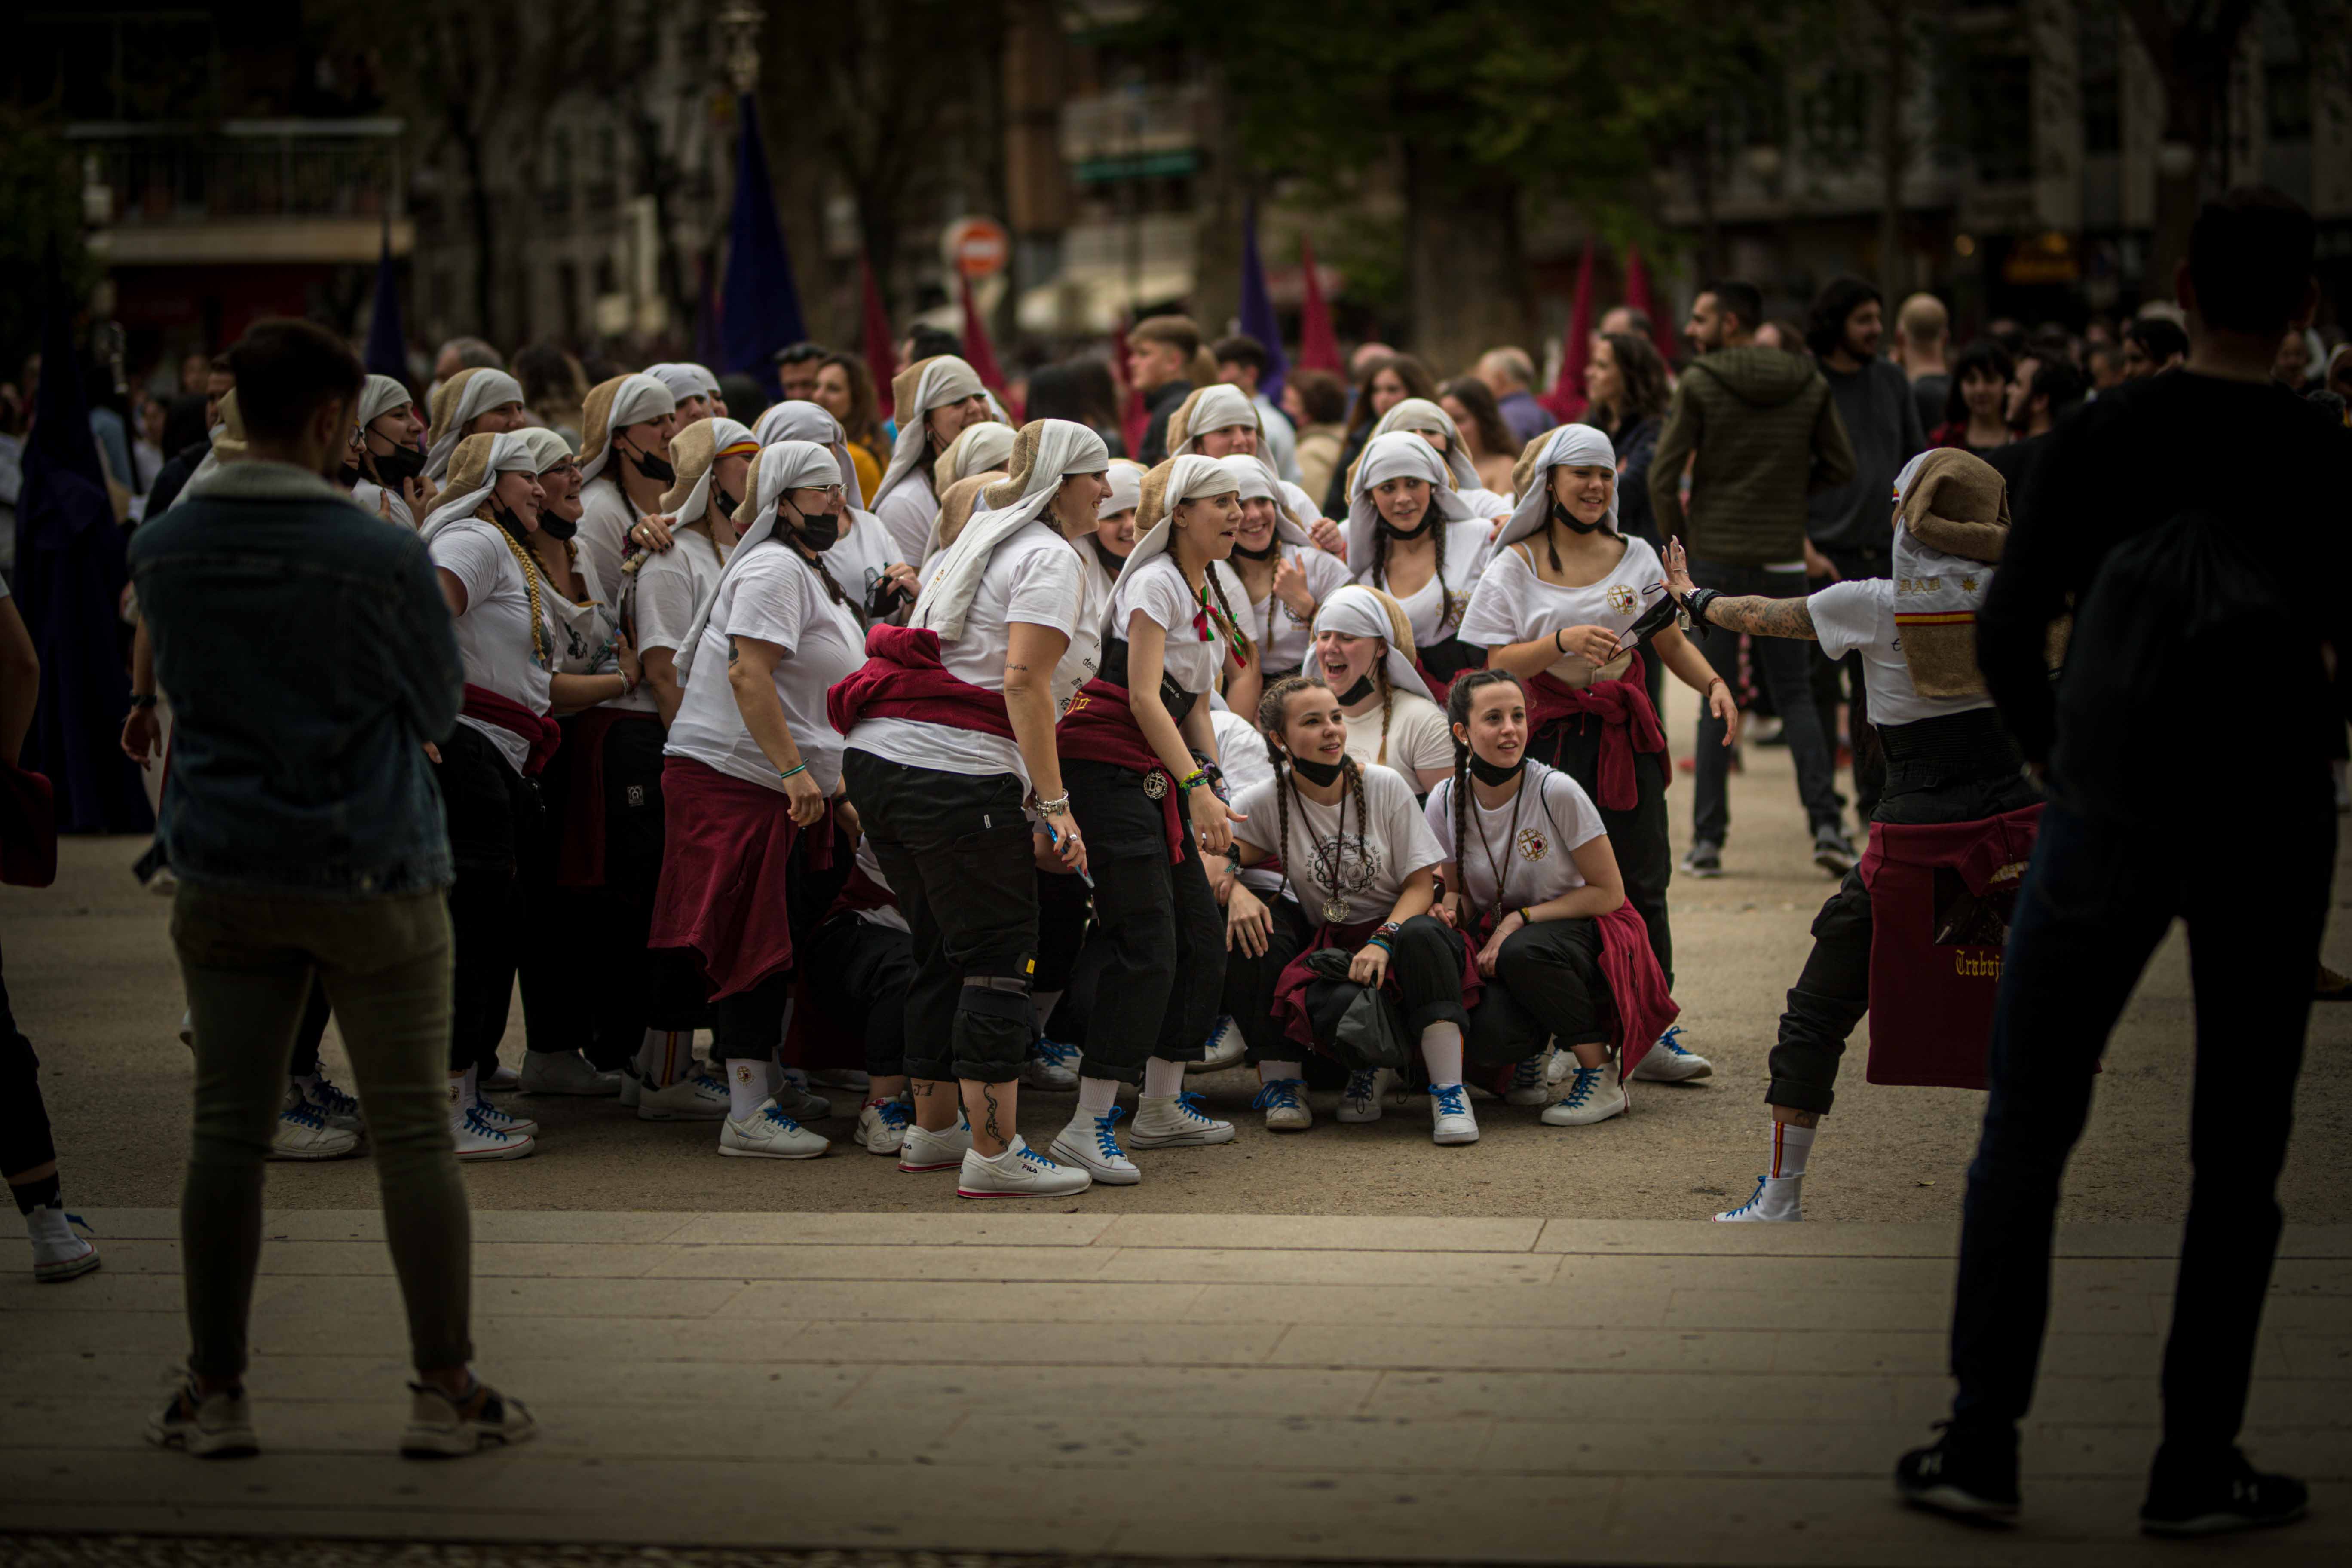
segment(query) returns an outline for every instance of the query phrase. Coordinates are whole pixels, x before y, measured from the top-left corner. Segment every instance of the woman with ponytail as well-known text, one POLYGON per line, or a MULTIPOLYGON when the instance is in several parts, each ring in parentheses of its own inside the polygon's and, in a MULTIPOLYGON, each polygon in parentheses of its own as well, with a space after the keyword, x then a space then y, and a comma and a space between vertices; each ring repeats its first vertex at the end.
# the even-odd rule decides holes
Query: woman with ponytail
POLYGON ((1419 671, 1412 632, 1402 607, 1391 595, 1357 583, 1334 590, 1315 616, 1309 667, 1338 692, 1347 720, 1348 750, 1360 764, 1394 767, 1420 796, 1452 772, 1454 755, 1444 716, 1419 671))
POLYGON ((1181 1091, 1186 1062, 1202 1058, 1223 986, 1223 925, 1202 861, 1229 848, 1233 813, 1220 795, 1209 699, 1223 675, 1253 701, 1258 686, 1257 650, 1231 611, 1240 591, 1224 565, 1240 525, 1238 462, 1185 455, 1154 468, 1141 484, 1138 521, 1144 531, 1118 576, 1097 675, 1080 689, 1063 718, 1057 742, 1075 806, 1092 834, 1096 939, 1106 947, 1097 992, 1117 1005, 1096 1006, 1088 1019, 1076 1113, 1052 1146, 1056 1157, 1085 1168, 1097 1182, 1133 1185, 1142 1175, 1115 1138, 1119 1084, 1138 1085, 1139 1104, 1129 1142, 1138 1149, 1228 1143, 1233 1125, 1208 1117, 1181 1091))
POLYGON ((1622 1113, 1629 1108, 1621 1072, 1638 1062, 1676 1015, 1638 914, 1628 909, 1614 855, 1597 809, 1574 779, 1527 756, 1528 708, 1520 679, 1505 669, 1465 673, 1449 693, 1448 714, 1455 747, 1454 773, 1430 794, 1425 818, 1444 854, 1452 923, 1471 943, 1486 985, 1469 1018, 1467 1058, 1511 1104, 1547 1104, 1540 1119, 1549 1126, 1590 1125, 1622 1113), (1557 1100, 1549 1088, 1542 1052, 1549 1038, 1571 1053, 1575 1066, 1557 1100))
POLYGON ((1489 557, 1490 526, 1462 500, 1444 458, 1417 433, 1395 430, 1370 440, 1349 479, 1350 497, 1345 530, 1348 563, 1358 582, 1391 594, 1405 609, 1425 682, 1438 701, 1455 673, 1485 663, 1485 649, 1462 637, 1463 616, 1489 557))
MULTIPOLYGON (((1464 636, 1487 649, 1491 665, 1519 676, 1527 689, 1531 732, 1529 754, 1571 777, 1598 805, 1622 872, 1627 900, 1643 921, 1660 968, 1671 983, 1674 972, 1666 890, 1672 876, 1665 796, 1670 764, 1663 729, 1643 681, 1643 664, 1657 658, 1727 724, 1726 744, 1736 739, 1738 710, 1727 685, 1675 626, 1656 551, 1618 529, 1615 455, 1606 434, 1587 426, 1561 426, 1528 444, 1517 468, 1520 502, 1497 539, 1498 549, 1464 617, 1464 636)), ((1712 1067, 1668 1037, 1641 1062, 1639 1077, 1674 1079, 1705 1077, 1712 1067)))
MULTIPOLYGON (((1479 981, 1461 935, 1432 913, 1435 871, 1444 858, 1405 780, 1389 767, 1360 765, 1347 751, 1347 725, 1339 699, 1321 679, 1283 678, 1267 689, 1258 710, 1274 777, 1244 793, 1236 804, 1235 859, 1241 867, 1277 861, 1296 901, 1276 900, 1258 931, 1236 943, 1249 980, 1247 994, 1227 993, 1261 1075, 1260 1108, 1269 1131, 1305 1131, 1313 1120, 1304 1094, 1303 1053, 1311 1050, 1339 1061, 1349 1072, 1338 1116, 1345 1123, 1378 1120, 1382 1071, 1405 1064, 1375 1056, 1358 1005, 1369 990, 1395 1004, 1406 1047, 1416 1045, 1428 1076, 1435 1143, 1474 1143, 1479 1133, 1463 1078, 1465 1001, 1475 1001, 1479 981)), ((1237 886, 1230 916, 1236 926, 1259 921, 1255 895, 1237 886)))

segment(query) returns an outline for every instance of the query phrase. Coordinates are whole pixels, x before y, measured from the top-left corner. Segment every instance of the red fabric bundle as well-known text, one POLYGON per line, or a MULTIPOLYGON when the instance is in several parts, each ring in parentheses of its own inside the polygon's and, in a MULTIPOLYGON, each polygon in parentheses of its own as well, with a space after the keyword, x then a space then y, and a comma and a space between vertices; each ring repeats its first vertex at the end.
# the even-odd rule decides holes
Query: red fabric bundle
POLYGON ((1630 1074, 1679 1013, 1647 935, 1645 920, 1629 902, 1598 918, 1602 942, 1598 965, 1608 984, 1617 1025, 1621 1078, 1630 1074))
POLYGON ((605 797, 603 750, 609 732, 622 721, 660 722, 655 713, 600 706, 584 710, 572 720, 571 746, 551 802, 560 834, 555 884, 566 888, 592 888, 604 885, 605 797))
POLYGON ((1873 824, 1860 871, 1874 905, 1870 974, 1870 1044, 1865 1079, 1873 1083, 1985 1089, 1989 1040, 2010 909, 2031 855, 2042 809, 2039 805, 1975 822, 1921 825, 1873 824))
POLYGON ((538 775, 557 751, 562 742, 562 731, 551 718, 539 714, 488 689, 467 683, 463 688, 462 715, 503 729, 523 740, 529 748, 523 770, 527 775, 538 775))
POLYGON ((880 625, 870 628, 866 646, 868 663, 828 689, 825 713, 834 729, 846 736, 863 716, 898 718, 941 724, 1011 739, 1014 736, 1003 695, 968 683, 944 669, 938 634, 929 629, 880 625))
MULTIPOLYGON (((698 954, 715 999, 744 991, 793 965, 793 952, 787 899, 793 856, 802 835, 791 819, 788 796, 761 784, 731 777, 690 758, 667 757, 664 770, 666 848, 648 942, 651 948, 687 948, 698 954)), ((832 833, 823 822, 810 836, 813 865, 820 855, 829 863, 832 833)))
POLYGON ((1529 734, 1534 735, 1570 721, 1598 721, 1603 727, 1595 795, 1597 805, 1612 811, 1633 810, 1638 804, 1639 787, 1634 766, 1635 753, 1664 753, 1665 736, 1643 683, 1643 656, 1636 654, 1624 675, 1580 689, 1570 687, 1548 673, 1538 673, 1523 682, 1528 692, 1529 734))
POLYGON ((1181 790, 1156 752, 1148 744, 1134 716, 1128 689, 1097 678, 1087 682, 1073 699, 1056 727, 1056 748, 1063 760, 1091 760, 1127 768, 1147 778, 1156 773, 1165 785, 1160 801, 1172 863, 1182 860, 1184 826, 1181 790))
MULTIPOLYGON (((1371 920, 1345 926, 1318 925, 1313 942, 1285 967, 1276 981, 1271 1015, 1281 1023, 1286 1037, 1304 1047, 1328 1057, 1332 1053, 1315 1039, 1305 995, 1307 985, 1320 978, 1307 965, 1309 955, 1328 948, 1338 948, 1351 953, 1361 950, 1382 921, 1371 920)), ((1476 968, 1475 945, 1465 941, 1461 999, 1465 1009, 1475 1008, 1486 983, 1476 968)), ((1391 963, 1383 975, 1381 992, 1392 1001, 1402 1001, 1402 994, 1391 963)))

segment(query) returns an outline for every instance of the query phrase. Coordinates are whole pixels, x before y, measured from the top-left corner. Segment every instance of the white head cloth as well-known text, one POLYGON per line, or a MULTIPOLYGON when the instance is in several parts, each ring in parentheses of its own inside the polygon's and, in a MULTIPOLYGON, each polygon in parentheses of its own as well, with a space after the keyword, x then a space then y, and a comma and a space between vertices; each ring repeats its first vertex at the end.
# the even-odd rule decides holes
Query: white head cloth
POLYGON ((1430 399, 1408 398, 1392 406, 1374 426, 1373 437, 1396 431, 1425 432, 1442 435, 1447 438, 1445 462, 1459 489, 1482 489, 1475 465, 1469 458, 1456 424, 1440 404, 1430 399))
POLYGON ((1253 400, 1238 386, 1218 383, 1202 388, 1192 409, 1184 441, 1169 454, 1173 457, 1197 453, 1199 438, 1213 431, 1245 426, 1263 438, 1264 431, 1262 417, 1253 400))
POLYGON ((690 396, 715 397, 718 392, 718 379, 704 366, 690 363, 663 363, 647 366, 644 374, 659 380, 679 402, 690 396))
POLYGON ((520 404, 523 400, 520 384, 505 371, 484 367, 466 373, 466 378, 452 406, 445 426, 432 431, 425 473, 437 481, 446 474, 449 460, 468 423, 484 413, 509 403, 520 404))
POLYGON ((355 423, 363 429, 380 417, 413 402, 412 396, 405 385, 394 378, 371 373, 366 378, 355 412, 355 423))
POLYGON ((717 461, 730 453, 730 448, 738 448, 736 455, 745 455, 740 448, 757 446, 752 432, 731 417, 715 416, 710 421, 711 457, 709 464, 698 477, 682 503, 674 510, 674 525, 682 527, 701 520, 709 511, 717 461))
POLYGON ((1097 509, 1098 521, 1139 508, 1141 481, 1148 470, 1140 464, 1129 459, 1123 458, 1111 461, 1107 470, 1111 490, 1097 509))
POLYGON ((1320 504, 1300 486, 1288 480, 1281 480, 1279 484, 1281 498, 1286 510, 1302 529, 1308 529, 1322 517, 1320 504))
POLYGON ((718 591, 755 549, 773 536, 778 528, 778 500, 788 489, 799 488, 827 489, 841 482, 835 458, 827 448, 812 441, 786 440, 765 447, 755 458, 752 493, 736 513, 737 521, 751 520, 742 531, 717 585, 700 608, 693 626, 672 655, 681 685, 687 677, 719 595, 718 591))
POLYGON ((934 489, 942 495, 952 483, 979 473, 1003 468, 1013 452, 1016 432, 1010 425, 991 421, 965 428, 934 464, 934 489))
POLYGON ((443 500, 426 517, 420 530, 420 537, 428 542, 440 531, 453 523, 472 519, 477 509, 491 495, 499 475, 512 471, 536 475, 542 470, 524 431, 496 434, 478 485, 456 497, 443 500))
POLYGON ((544 474, 574 456, 569 442, 554 430, 541 426, 526 428, 510 434, 524 442, 532 458, 534 474, 544 474))
POLYGON ((629 426, 655 420, 676 411, 676 395, 659 380, 642 372, 626 376, 615 391, 602 431, 583 431, 583 449, 593 449, 581 464, 583 483, 601 473, 614 452, 614 434, 629 426))
POLYGON ((761 414, 752 433, 762 448, 782 441, 811 441, 833 449, 841 467, 841 479, 849 506, 863 511, 868 506, 847 447, 845 432, 835 417, 820 405, 803 399, 774 404, 761 414))
POLYGON ((939 355, 924 363, 909 406, 898 407, 898 432, 890 460, 871 503, 877 505, 919 467, 926 447, 928 423, 925 416, 932 409, 986 392, 971 365, 956 355, 939 355))
POLYGON ((1241 492, 1244 468, 1247 458, 1213 458, 1193 454, 1171 458, 1167 484, 1158 494, 1157 516, 1146 518, 1139 509, 1137 542, 1127 558, 1116 582, 1121 584, 1151 559, 1172 549, 1172 521, 1175 509, 1181 501, 1241 492))
POLYGON ((1358 465, 1346 527, 1348 559, 1352 568, 1370 562, 1379 510, 1373 491, 1379 484, 1399 478, 1419 479, 1429 484, 1439 523, 1470 520, 1474 513, 1454 489, 1444 459, 1427 442, 1410 431, 1397 431, 1372 438, 1367 445, 1358 465))
POLYGON ((908 625, 933 630, 945 642, 959 638, 988 562, 1000 544, 1044 514, 1066 476, 1105 472, 1110 462, 1104 440, 1088 427, 1072 421, 1047 418, 1024 427, 1018 446, 1025 447, 1029 430, 1038 432, 1033 460, 1002 484, 984 489, 981 500, 990 510, 977 512, 931 567, 908 625))
MULTIPOLYGON (((1547 525, 1553 499, 1549 474, 1559 466, 1616 468, 1615 451, 1608 436, 1592 426, 1575 424, 1557 426, 1538 438, 1544 443, 1526 480, 1526 489, 1495 542, 1497 549, 1542 531, 1547 525)), ((1613 482, 1604 525, 1612 534, 1620 534, 1618 487, 1613 482)))
POLYGON ((1397 626, 1403 624, 1408 640, 1411 629, 1400 608, 1391 618, 1392 598, 1365 585, 1350 584, 1334 590, 1319 605, 1311 629, 1317 636, 1328 631, 1347 637, 1381 638, 1387 646, 1383 667, 1392 687, 1434 701, 1406 648, 1399 646, 1397 626))

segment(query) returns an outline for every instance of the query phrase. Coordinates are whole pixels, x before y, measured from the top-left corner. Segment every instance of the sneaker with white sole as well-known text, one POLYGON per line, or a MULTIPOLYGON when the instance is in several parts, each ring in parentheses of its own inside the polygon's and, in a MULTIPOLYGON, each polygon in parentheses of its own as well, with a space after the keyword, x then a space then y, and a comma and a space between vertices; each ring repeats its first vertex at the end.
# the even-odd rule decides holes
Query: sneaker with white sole
POLYGON ((520 1075, 515 1068, 495 1063, 478 1075, 478 1087, 481 1091, 509 1093, 518 1091, 521 1083, 520 1075))
POLYGON ((1683 1047, 1679 1042, 1682 1028, 1677 1025, 1664 1031, 1634 1068, 1632 1077, 1637 1080, 1673 1082, 1687 1081, 1710 1077, 1713 1071, 1711 1061, 1683 1047))
POLYGON ((399 1447, 402 1457, 418 1458, 458 1458, 473 1455, 488 1445, 508 1446, 529 1439, 536 1431, 536 1423, 521 1402, 500 1394, 477 1379, 466 1394, 455 1396, 427 1384, 412 1384, 412 1412, 399 1447))
POLYGON ((268 1160, 292 1162, 331 1160, 350 1155, 359 1147, 359 1134, 331 1126, 318 1110, 302 1096, 299 1086, 289 1086, 289 1093, 273 1130, 268 1160))
POLYGON ((808 1082, 815 1086, 836 1089, 856 1095, 862 1100, 869 1095, 871 1090, 871 1077, 862 1069, 831 1068, 812 1070, 808 1075, 808 1082))
POLYGON ((730 1097, 727 1084, 706 1072, 689 1077, 663 1089, 640 1088, 636 1109, 637 1119, 652 1121, 702 1121, 724 1120, 730 1110, 730 1097))
POLYGON ((1682 873, 1699 879, 1717 879, 1724 875, 1720 846, 1708 841, 1699 841, 1693 844, 1680 863, 1682 873))
POLYGON ((1549 1072, 1551 1053, 1548 1051, 1521 1060, 1514 1066, 1504 1097, 1509 1105, 1528 1107, 1547 1105, 1554 1100, 1549 1072))
POLYGON ((1825 825, 1816 830, 1812 858, 1816 865, 1834 877, 1842 878, 1857 864, 1858 858, 1851 841, 1839 826, 1825 825))
POLYGON ((598 1070, 577 1051, 527 1051, 518 1082, 524 1094, 598 1098, 617 1097, 621 1091, 621 1074, 598 1070))
POLYGON ((250 1457, 259 1452, 247 1396, 242 1389, 200 1394, 192 1384, 177 1390, 163 1411, 149 1420, 146 1435, 149 1442, 160 1447, 179 1448, 194 1457, 220 1458, 250 1457))
POLYGON ((1428 1089, 1433 1112, 1433 1142, 1439 1145, 1450 1146, 1475 1143, 1479 1139, 1479 1129, 1469 1101, 1466 1086, 1461 1083, 1432 1085, 1428 1089))
POLYGON ((44 1205, 24 1216, 33 1256, 35 1280, 41 1283, 64 1282, 100 1268, 100 1255, 94 1245, 75 1233, 74 1226, 89 1227, 78 1216, 68 1214, 61 1206, 44 1205))
POLYGON ((1004 1152, 992 1158, 969 1149, 961 1158, 957 1192, 960 1198, 1053 1198, 1073 1195, 1090 1187, 1094 1181, 1086 1169, 1061 1164, 1031 1150, 1017 1134, 1004 1152))
POLYGON ((462 1102, 460 1087, 453 1083, 450 1089, 451 1129, 457 1159, 462 1162, 499 1161, 526 1157, 535 1151, 535 1140, 530 1134, 503 1131, 483 1115, 483 1104, 462 1102))
POLYGON ((644 1075, 634 1059, 622 1063, 619 1070, 622 1079, 618 1099, 623 1108, 635 1109, 639 1106, 646 1088, 644 1075))
POLYGON ((772 1097, 777 1105, 787 1116, 803 1122, 826 1119, 833 1114, 833 1104, 829 1098, 811 1092, 803 1085, 787 1077, 772 1097))
POLYGON ((179 1040, 184 1046, 193 1049, 194 1045, 192 1011, 184 1010, 176 1030, 179 1040))
POLYGON ((541 1134, 541 1126, 535 1120, 509 1111, 496 1103, 478 1096, 473 1102, 473 1110, 485 1124, 493 1130, 513 1136, 536 1137, 541 1134))
MULTIPOLYGON (((1054 1160, 1084 1172, 1092 1181, 1102 1184, 1129 1185, 1141 1182, 1141 1172, 1123 1152, 1114 1133, 1115 1123, 1125 1114, 1122 1109, 1114 1105, 1109 1110, 1097 1114, 1080 1109, 1076 1116, 1054 1138, 1049 1152, 1054 1160)), ((971 1163, 968 1158, 964 1168, 969 1171, 971 1163)))
POLYGON ((1776 1178, 1759 1175, 1757 1189, 1748 1202, 1735 1208, 1716 1214, 1713 1218, 1718 1222, 1794 1222, 1801 1220, 1801 1176, 1776 1178))
POLYGON ((1034 1041, 1021 1075, 1021 1081, 1025 1087, 1046 1091, 1062 1092, 1076 1089, 1079 1077, 1077 1067, 1081 1055, 1080 1047, 1041 1037, 1034 1041))
POLYGON ((1566 1094, 1541 1112, 1540 1121, 1549 1126, 1579 1126, 1594 1124, 1627 1113, 1630 1103, 1612 1063, 1593 1067, 1578 1066, 1573 1068, 1566 1094))
POLYGON ((1226 1070, 1242 1063, 1246 1054, 1247 1045, 1236 1020, 1228 1015, 1217 1019, 1209 1037, 1203 1059, 1185 1064, 1188 1073, 1226 1070))
POLYGON ((364 1121, 359 1100, 352 1095, 346 1093, 320 1073, 301 1088, 304 1097, 329 1126, 355 1133, 364 1133, 364 1121))
POLYGON ((1264 1128, 1270 1132, 1303 1131, 1312 1127, 1313 1114, 1306 1097, 1304 1081, 1297 1078, 1264 1081, 1252 1102, 1252 1109, 1264 1111, 1264 1128))
POLYGON ((1134 1148, 1166 1148, 1217 1145, 1233 1142, 1236 1135, 1233 1123, 1212 1117, 1202 1110, 1201 1098, 1194 1094, 1177 1094, 1161 1097, 1140 1096, 1129 1142, 1134 1148))
POLYGON ((740 1119, 725 1117, 718 1150, 723 1156, 781 1159, 808 1159, 824 1155, 831 1145, 823 1136, 809 1130, 782 1110, 773 1098, 764 1100, 751 1116, 740 1119))
POLYGON ((1354 1124, 1378 1121, 1382 1114, 1380 1070, 1375 1068, 1361 1068, 1351 1071, 1343 1089, 1336 1117, 1339 1122, 1354 1124))
POLYGON ((911 1121, 911 1110, 905 1100, 896 1098, 868 1100, 862 1109, 853 1134, 856 1144, 877 1155, 899 1155, 911 1121))
POLYGON ((956 1125, 935 1132, 913 1123, 907 1127, 899 1151, 898 1171, 908 1173, 920 1173, 958 1168, 972 1147, 971 1131, 968 1119, 960 1111, 956 1125))

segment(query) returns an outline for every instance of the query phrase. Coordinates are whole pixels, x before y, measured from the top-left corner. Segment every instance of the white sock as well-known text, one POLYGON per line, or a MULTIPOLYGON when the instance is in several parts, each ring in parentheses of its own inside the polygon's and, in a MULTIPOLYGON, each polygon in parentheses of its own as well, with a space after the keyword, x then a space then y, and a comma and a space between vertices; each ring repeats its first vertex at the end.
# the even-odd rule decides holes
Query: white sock
POLYGON ((1153 1057, 1147 1059, 1141 1094, 1152 1098, 1172 1097, 1181 1092, 1185 1076, 1185 1067, 1183 1063, 1153 1057))
POLYGON ((771 1096, 766 1064, 752 1058, 736 1058, 726 1063, 730 1100, 730 1117, 739 1121, 750 1119, 771 1096))
POLYGON ((1091 1116, 1098 1116, 1108 1113, 1115 1105, 1119 1084, 1118 1080, 1082 1077, 1079 1081, 1078 1102, 1081 1110, 1091 1116))
POLYGON ((461 1104, 468 1106, 482 1103, 478 1082, 479 1069, 478 1065, 469 1065, 462 1074, 463 1089, 461 1095, 461 1104))
POLYGON ((1776 1121, 1773 1124, 1773 1153, 1769 1174, 1775 1178, 1801 1178, 1805 1173, 1808 1154, 1818 1129, 1776 1121))
POLYGON ((470 1102, 465 1090, 469 1072, 452 1072, 447 1075, 450 1096, 449 1107, 453 1121, 462 1116, 464 1110, 470 1102))
POLYGON ((1432 1087, 1444 1087, 1461 1083, 1463 1075, 1464 1044, 1460 1027, 1453 1023, 1442 1022, 1430 1025, 1422 1031, 1420 1046, 1432 1087))
POLYGON ((690 1033, 649 1028, 645 1031, 636 1060, 640 1078, 647 1087, 657 1089, 668 1087, 682 1076, 678 1041, 689 1042, 684 1054, 688 1061, 691 1058, 690 1033))
POLYGON ((1303 1063, 1297 1061, 1261 1060, 1258 1066, 1261 1084, 1282 1080, 1303 1080, 1303 1063))
POLYGON ((1059 1000, 1064 994, 1060 991, 1033 992, 1033 1004, 1035 1027, 1038 1034, 1043 1037, 1046 1032, 1047 1024, 1059 1000))
POLYGON ((316 1089, 320 1080, 321 1074, 315 1073, 292 1076, 291 1081, 304 1091, 306 1097, 316 1089))

